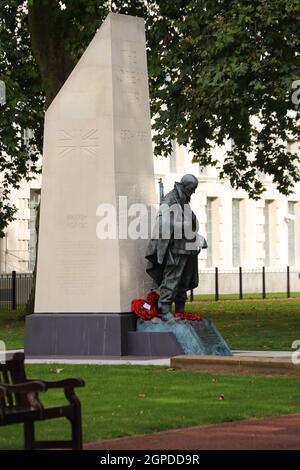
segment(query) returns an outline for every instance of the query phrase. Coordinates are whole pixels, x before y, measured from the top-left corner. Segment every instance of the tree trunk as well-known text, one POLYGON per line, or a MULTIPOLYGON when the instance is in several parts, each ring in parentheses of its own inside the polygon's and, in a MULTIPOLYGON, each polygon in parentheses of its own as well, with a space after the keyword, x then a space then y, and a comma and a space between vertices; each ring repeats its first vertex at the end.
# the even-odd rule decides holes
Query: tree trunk
POLYGON ((28 23, 31 40, 32 49, 40 71, 46 97, 46 108, 48 108, 54 98, 68 77, 75 65, 73 60, 66 46, 67 38, 66 31, 62 24, 63 16, 56 2, 52 0, 36 0, 29 6, 28 13, 28 23))
POLYGON ((33 273, 33 282, 29 297, 25 308, 25 315, 28 315, 34 313, 35 294, 36 280, 37 263, 38 245, 39 224, 40 216, 40 202, 37 207, 36 221, 35 225, 36 235, 37 236, 36 241, 36 252, 35 263, 33 273))
MULTIPOLYGON (((58 7, 56 2, 52 0, 36 0, 29 6, 28 15, 28 24, 31 40, 32 49, 40 71, 46 98, 45 106, 48 108, 70 74, 75 65, 66 47, 66 40, 64 34, 64 29, 61 24, 61 12, 58 7)), ((33 273, 33 285, 25 309, 25 315, 34 313, 37 260, 38 248, 39 222, 40 204, 38 207, 36 230, 37 234, 36 253, 35 267, 33 273)))

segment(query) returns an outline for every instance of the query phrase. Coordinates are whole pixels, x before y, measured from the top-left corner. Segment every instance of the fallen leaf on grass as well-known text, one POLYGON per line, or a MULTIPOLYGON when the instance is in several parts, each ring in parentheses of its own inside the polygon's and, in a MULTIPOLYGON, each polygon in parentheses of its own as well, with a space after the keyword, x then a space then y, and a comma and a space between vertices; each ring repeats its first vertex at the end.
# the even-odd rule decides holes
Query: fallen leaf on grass
POLYGON ((58 368, 54 369, 50 369, 51 372, 53 372, 57 374, 61 373, 64 369, 62 368, 58 368))
POLYGON ((221 394, 218 399, 220 401, 226 400, 225 399, 224 394, 221 394))

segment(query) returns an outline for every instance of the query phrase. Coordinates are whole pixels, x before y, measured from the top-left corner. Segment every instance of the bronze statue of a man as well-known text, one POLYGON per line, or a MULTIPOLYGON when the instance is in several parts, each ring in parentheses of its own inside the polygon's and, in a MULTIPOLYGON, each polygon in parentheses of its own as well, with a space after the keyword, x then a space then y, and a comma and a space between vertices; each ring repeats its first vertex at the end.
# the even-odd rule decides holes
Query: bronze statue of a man
POLYGON ((195 176, 188 174, 183 176, 180 182, 175 182, 174 188, 165 196, 161 202, 154 229, 154 233, 146 251, 146 258, 148 262, 146 270, 154 281, 154 287, 159 287, 160 293, 159 306, 162 311, 162 320, 168 321, 175 318, 171 313, 172 303, 175 302, 175 312, 184 312, 185 304, 187 297, 186 292, 198 286, 198 262, 197 257, 201 249, 207 247, 206 241, 198 232, 198 220, 189 205, 191 196, 195 191, 199 183, 195 176))

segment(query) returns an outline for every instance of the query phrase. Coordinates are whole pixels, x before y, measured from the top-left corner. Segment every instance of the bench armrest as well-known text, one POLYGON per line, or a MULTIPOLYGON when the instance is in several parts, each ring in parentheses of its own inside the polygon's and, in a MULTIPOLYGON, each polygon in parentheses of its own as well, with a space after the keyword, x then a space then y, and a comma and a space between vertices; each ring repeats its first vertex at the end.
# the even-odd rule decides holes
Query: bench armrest
MULTIPOLYGON (((9 394, 13 394, 17 395, 26 396, 24 398, 31 408, 39 411, 41 417, 42 416, 43 410, 43 406, 38 397, 38 392, 43 392, 47 390, 47 386, 43 382, 37 381, 26 381, 25 383, 11 384, 1 384, 0 389, 0 398, 2 393, 4 398, 9 394)), ((1 415, 1 409, 0 412, 0 421, 6 415, 2 413, 2 418, 1 415)))
MULTIPOLYGON (((47 386, 44 382, 40 381, 26 381, 25 383, 11 384, 1 384, 0 388, 3 392, 4 390, 4 394, 9 393, 24 394, 42 392, 47 390, 47 386)), ((0 389, 0 394, 1 394, 1 390, 0 389)))
POLYGON ((47 389, 50 389, 60 388, 67 389, 72 389, 76 387, 84 387, 85 383, 82 379, 78 378, 66 378, 68 379, 64 379, 57 381, 49 381, 39 380, 37 381, 46 385, 47 389))
POLYGON ((76 387, 84 387, 85 383, 82 379, 78 378, 66 378, 68 379, 64 379, 57 381, 38 381, 45 385, 47 389, 63 389, 66 398, 71 404, 76 406, 78 410, 81 407, 80 402, 74 391, 75 386, 76 387))

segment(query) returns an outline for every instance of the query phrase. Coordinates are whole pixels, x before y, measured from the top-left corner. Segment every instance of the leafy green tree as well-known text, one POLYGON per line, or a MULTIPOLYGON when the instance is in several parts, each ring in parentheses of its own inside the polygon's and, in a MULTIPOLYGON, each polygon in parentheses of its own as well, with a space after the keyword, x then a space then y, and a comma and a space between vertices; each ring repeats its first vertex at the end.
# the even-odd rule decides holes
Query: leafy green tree
POLYGON ((42 138, 43 108, 44 96, 41 90, 40 77, 31 51, 29 34, 26 25, 26 14, 19 5, 18 1, 0 2, 0 79, 5 83, 6 91, 6 104, 0 106, 0 237, 4 235, 4 229, 13 218, 16 208, 9 203, 10 192, 12 188, 18 188, 23 178, 28 179, 37 172, 38 151, 41 147, 42 138), (24 131, 29 128, 34 129, 35 133, 34 139, 24 140, 24 131))
POLYGON ((233 187, 243 187, 252 198, 261 194, 263 187, 258 177, 259 172, 271 174, 278 189, 284 194, 291 192, 295 182, 300 181, 298 157, 287 152, 285 141, 299 138, 299 111, 291 99, 292 83, 299 78, 299 34, 300 0, 210 0, 116 0, 111 2, 103 0, 11 0, 0 2, 0 77, 7 85, 7 104, 0 108, 0 170, 2 181, 0 236, 8 222, 13 218, 14 209, 9 202, 9 194, 12 187, 18 187, 21 180, 35 174, 38 154, 42 147, 43 113, 61 87, 109 10, 144 17, 146 24, 151 102, 155 133, 155 154, 168 156, 173 138, 190 148, 194 155, 194 161, 204 165, 219 166, 221 177, 228 178, 233 187), (234 144, 222 163, 215 161, 211 153, 215 145, 221 145, 230 138, 234 144), (27 144, 21 139, 25 128, 34 129, 34 136, 27 144), (255 118, 259 118, 259 127, 255 123, 255 118))
POLYGON ((166 1, 159 2, 160 9, 149 36, 150 45, 156 40, 159 45, 152 60, 151 68, 152 92, 152 111, 157 117, 154 124, 157 134, 154 138, 157 145, 155 150, 157 154, 168 154, 170 147, 170 138, 176 138, 179 143, 190 147, 194 155, 194 161, 198 161, 201 165, 212 164, 220 167, 221 176, 229 178, 233 187, 242 187, 253 197, 259 195, 264 188, 258 178, 259 172, 270 174, 280 192, 287 195, 292 189, 293 183, 299 180, 299 161, 297 156, 287 152, 286 145, 287 140, 299 139, 299 111, 291 101, 292 83, 299 78, 300 38, 299 30, 300 0, 231 0, 166 1), (216 144, 221 145, 229 138, 234 144, 222 165, 213 159, 212 150, 216 144), (259 118, 259 127, 255 123, 255 117, 259 118))

